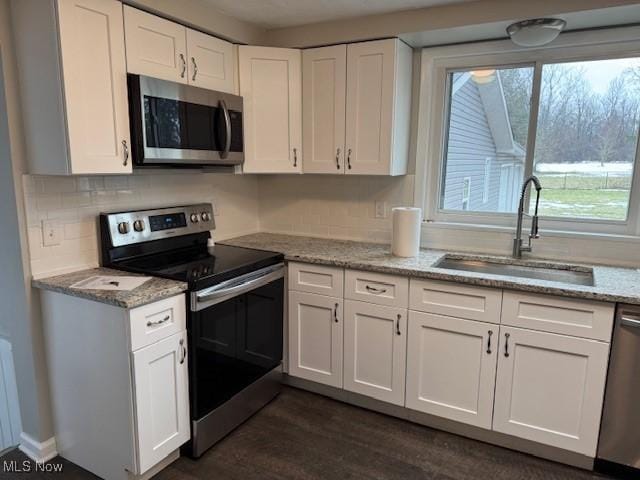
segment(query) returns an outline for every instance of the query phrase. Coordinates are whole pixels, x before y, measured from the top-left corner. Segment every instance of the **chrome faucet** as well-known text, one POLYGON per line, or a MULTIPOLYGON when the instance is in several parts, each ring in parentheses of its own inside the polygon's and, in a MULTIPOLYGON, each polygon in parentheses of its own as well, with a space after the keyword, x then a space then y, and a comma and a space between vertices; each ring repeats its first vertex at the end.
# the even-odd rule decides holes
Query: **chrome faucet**
POLYGON ((516 236, 513 241, 513 252, 512 254, 514 258, 522 258, 522 252, 532 252, 532 240, 539 238, 538 227, 538 209, 540 194, 542 187, 539 180, 536 176, 532 175, 525 179, 522 186, 519 204, 516 231, 516 236), (535 211, 533 216, 524 213, 524 203, 526 195, 526 190, 530 183, 535 184, 536 194, 536 198, 535 211), (524 246, 522 238, 522 230, 523 218, 525 215, 531 217, 531 229, 528 240, 528 245, 524 246))

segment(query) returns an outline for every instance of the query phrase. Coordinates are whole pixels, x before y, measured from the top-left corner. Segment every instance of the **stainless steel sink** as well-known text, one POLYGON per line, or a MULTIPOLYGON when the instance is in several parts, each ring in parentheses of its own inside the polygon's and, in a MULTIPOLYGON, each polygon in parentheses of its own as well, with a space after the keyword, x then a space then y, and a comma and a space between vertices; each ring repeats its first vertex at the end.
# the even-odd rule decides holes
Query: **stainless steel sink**
POLYGON ((593 270, 585 267, 570 267, 562 265, 552 267, 546 266, 524 265, 523 264, 494 262, 485 260, 468 258, 460 258, 445 256, 433 266, 436 267, 446 269, 470 272, 543 280, 585 286, 594 286, 593 270))

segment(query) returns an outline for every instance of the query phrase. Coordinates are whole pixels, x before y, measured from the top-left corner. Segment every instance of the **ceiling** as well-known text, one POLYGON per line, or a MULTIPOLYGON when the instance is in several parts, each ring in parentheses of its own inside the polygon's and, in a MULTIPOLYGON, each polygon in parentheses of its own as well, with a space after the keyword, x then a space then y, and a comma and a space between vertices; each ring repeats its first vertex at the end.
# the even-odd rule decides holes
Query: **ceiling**
POLYGON ((227 15, 268 29, 303 25, 312 23, 400 11, 448 4, 468 2, 473 0, 204 0, 218 10, 227 15))

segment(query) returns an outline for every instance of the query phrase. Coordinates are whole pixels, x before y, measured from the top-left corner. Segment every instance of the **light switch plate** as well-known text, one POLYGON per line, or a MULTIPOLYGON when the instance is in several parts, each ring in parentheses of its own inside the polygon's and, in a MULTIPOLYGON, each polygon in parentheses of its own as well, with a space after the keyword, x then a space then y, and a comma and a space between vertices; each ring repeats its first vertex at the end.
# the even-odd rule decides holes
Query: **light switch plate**
POLYGON ((53 246, 61 244, 62 234, 62 229, 59 221, 55 220, 42 220, 42 228, 43 246, 53 246))
POLYGON ((387 210, 387 202, 381 201, 376 201, 375 204, 375 218, 387 218, 388 215, 387 210))

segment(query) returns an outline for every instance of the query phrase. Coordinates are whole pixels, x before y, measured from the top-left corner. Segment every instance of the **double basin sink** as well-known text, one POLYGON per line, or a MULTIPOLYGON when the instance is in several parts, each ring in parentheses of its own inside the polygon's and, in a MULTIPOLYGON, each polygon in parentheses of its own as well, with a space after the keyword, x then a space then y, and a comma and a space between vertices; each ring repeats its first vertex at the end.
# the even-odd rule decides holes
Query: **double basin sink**
POLYGON ((516 260, 494 261, 470 257, 461 257, 446 255, 432 267, 459 271, 479 273, 557 282, 568 284, 584 286, 594 286, 593 270, 589 268, 559 264, 531 265, 520 263, 516 260))

